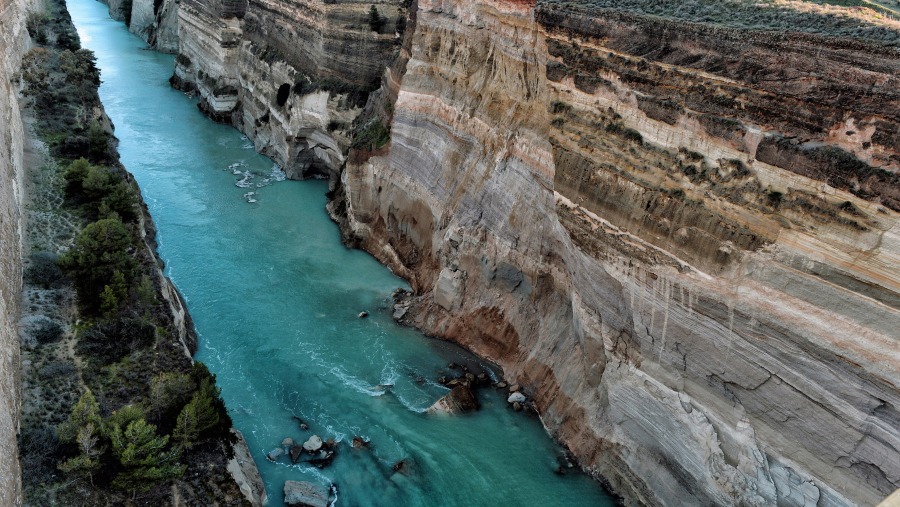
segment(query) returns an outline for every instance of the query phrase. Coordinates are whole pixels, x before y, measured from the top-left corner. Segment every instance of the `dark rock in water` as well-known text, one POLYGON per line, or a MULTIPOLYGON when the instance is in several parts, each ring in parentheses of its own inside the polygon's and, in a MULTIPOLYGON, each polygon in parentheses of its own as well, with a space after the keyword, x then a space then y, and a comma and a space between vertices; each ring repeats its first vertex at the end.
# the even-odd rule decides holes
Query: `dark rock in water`
POLYGON ((293 463, 296 463, 299 459, 303 451, 303 447, 297 445, 293 445, 290 449, 290 456, 293 463))
POLYGON ((488 380, 488 376, 484 373, 479 373, 476 378, 477 378, 478 381, 483 383, 487 381, 488 380))
POLYGON ((471 383, 473 383, 474 382, 476 378, 474 374, 470 373, 466 373, 465 376, 466 380, 471 383))
POLYGON ((496 383, 496 387, 502 389, 507 387, 509 385, 505 382, 503 381, 496 383))
POLYGON ((365 311, 363 311, 358 314, 358 318, 365 318, 369 316, 369 313, 365 311))
POLYGON ((447 377, 446 376, 442 376, 437 379, 437 382, 442 385, 446 385, 449 381, 447 377))
POLYGON ((424 384, 426 381, 425 377, 422 377, 420 376, 416 378, 415 381, 418 384, 424 384))
POLYGON ((305 462, 322 469, 329 465, 330 465, 335 456, 335 452, 322 450, 316 458, 310 459, 305 462))
POLYGON ((513 402, 512 406, 514 411, 518 412, 522 410, 523 407, 522 407, 521 403, 517 402, 513 402))
POLYGON ((324 442, 324 446, 330 449, 335 447, 336 446, 336 442, 334 438, 329 438, 324 442))
POLYGON ((299 417, 294 415, 292 418, 298 422, 301 430, 306 431, 310 428, 309 427, 305 422, 304 420, 299 417))
POLYGON ((476 399, 470 388, 464 385, 459 385, 455 387, 446 395, 433 404, 428 410, 429 413, 443 413, 458 414, 473 411, 478 409, 478 404, 476 399))
POLYGON ((274 462, 278 460, 278 458, 284 454, 284 450, 281 448, 276 448, 269 451, 266 455, 266 456, 268 460, 274 462))
POLYGON ((451 369, 457 369, 458 367, 459 366, 455 363, 452 362, 448 364, 448 368, 451 369))
POLYGON ((407 470, 408 466, 405 460, 400 460, 392 466, 392 470, 396 472, 404 472, 407 470))
POLYGON ((328 492, 322 490, 317 486, 308 482, 295 481, 287 480, 284 486, 284 502, 287 507, 328 507, 328 492))
POLYGON ((356 449, 370 448, 370 442, 365 440, 359 436, 355 436, 352 440, 352 447, 356 449))

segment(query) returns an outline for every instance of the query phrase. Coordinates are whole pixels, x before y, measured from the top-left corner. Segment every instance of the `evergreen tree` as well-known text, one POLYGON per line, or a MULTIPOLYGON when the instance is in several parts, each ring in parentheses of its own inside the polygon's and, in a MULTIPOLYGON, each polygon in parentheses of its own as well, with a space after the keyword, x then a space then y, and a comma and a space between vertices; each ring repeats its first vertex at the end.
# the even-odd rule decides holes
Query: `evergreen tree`
POLYGON ((180 448, 166 449, 169 440, 169 436, 158 436, 154 425, 147 423, 143 418, 129 423, 124 430, 119 426, 114 427, 111 436, 114 454, 125 469, 117 476, 113 484, 118 487, 134 492, 148 490, 156 483, 179 477, 184 473, 185 467, 179 463, 180 448))
POLYGON ((380 33, 384 27, 386 23, 386 18, 382 17, 379 12, 375 5, 371 5, 369 12, 368 22, 371 30, 380 33))
POLYGON ((183 408, 177 419, 175 429, 173 433, 176 440, 186 448, 192 447, 199 439, 202 433, 218 424, 219 416, 214 403, 219 395, 219 390, 212 384, 210 379, 203 379, 200 387, 189 402, 183 408))
POLYGON ((106 449, 101 444, 103 423, 99 413, 99 405, 92 392, 88 389, 81 397, 74 407, 66 422, 58 426, 57 431, 59 440, 66 443, 73 443, 77 445, 79 454, 67 460, 59 465, 59 469, 65 473, 77 476, 88 476, 93 486, 93 475, 100 467, 100 457, 106 449))
POLYGON ((137 264, 128 251, 133 245, 135 239, 118 217, 114 216, 90 224, 84 228, 76 239, 74 247, 59 259, 60 266, 67 270, 74 280, 82 309, 93 314, 100 308, 102 288, 109 285, 115 295, 117 271, 124 280, 123 286, 127 287, 128 283, 133 277, 137 264))

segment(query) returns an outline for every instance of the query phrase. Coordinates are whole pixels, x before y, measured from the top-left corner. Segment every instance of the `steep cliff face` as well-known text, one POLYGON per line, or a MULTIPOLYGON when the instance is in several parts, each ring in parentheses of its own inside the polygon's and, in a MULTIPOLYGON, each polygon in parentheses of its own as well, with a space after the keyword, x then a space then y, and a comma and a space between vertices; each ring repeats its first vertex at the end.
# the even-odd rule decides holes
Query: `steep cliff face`
POLYGON ((873 504, 900 485, 898 298, 898 131, 900 58, 895 48, 818 36, 746 32, 664 21, 619 12, 591 13, 521 2, 421 2, 408 66, 396 101, 389 153, 347 166, 342 177, 352 228, 365 247, 415 282, 421 307, 412 322, 496 360, 535 396, 547 427, 627 498, 651 504, 873 504))
POLYGON ((30 2, 20 0, 0 0, 0 122, 0 505, 15 505, 21 502, 20 471, 16 440, 19 423, 20 390, 19 342, 16 324, 18 320, 22 281, 21 250, 22 223, 21 212, 23 165, 23 127, 18 108, 18 101, 13 76, 18 72, 22 56, 31 42, 25 26, 30 2))
POLYGON ((125 22, 131 32, 143 38, 150 46, 159 51, 169 53, 175 53, 178 48, 178 16, 179 0, 99 0, 109 6, 110 16, 114 19, 125 22))
MULTIPOLYGON (((630 502, 674 505, 872 505, 900 485, 900 278, 899 198, 900 56, 891 42, 900 31, 891 21, 867 29, 868 19, 848 21, 798 9, 804 26, 864 33, 868 41, 825 36, 699 24, 641 15, 640 9, 603 11, 522 0, 422 0, 412 6, 405 42, 368 114, 391 119, 389 145, 350 152, 342 129, 323 128, 335 116, 334 95, 296 93, 296 77, 314 75, 358 83, 359 66, 336 67, 308 46, 344 26, 326 21, 347 4, 248 4, 246 12, 224 17, 207 3, 182 3, 181 50, 175 79, 196 83, 208 113, 238 125, 295 177, 333 170, 344 162, 334 209, 352 238, 411 282, 419 296, 407 321, 494 360, 534 398, 548 429, 630 502), (285 44, 300 27, 316 35, 293 47, 285 44)), ((802 2, 779 2, 793 9, 802 2)))
POLYGON ((180 48, 173 83, 184 89, 195 89, 201 97, 201 108, 216 120, 232 123, 252 138, 258 150, 272 157, 292 177, 304 177, 338 172, 349 146, 348 133, 368 94, 378 88, 380 77, 399 44, 396 22, 406 18, 399 1, 377 3, 377 23, 371 20, 372 2, 334 2, 311 0, 292 3, 253 0, 246 2, 184 0, 180 9, 180 48))

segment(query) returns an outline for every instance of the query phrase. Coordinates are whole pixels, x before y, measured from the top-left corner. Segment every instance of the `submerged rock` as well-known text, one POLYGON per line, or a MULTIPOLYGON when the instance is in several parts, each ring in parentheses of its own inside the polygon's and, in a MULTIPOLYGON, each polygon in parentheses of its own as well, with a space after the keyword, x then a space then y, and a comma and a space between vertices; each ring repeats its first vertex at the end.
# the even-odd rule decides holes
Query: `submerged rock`
POLYGON ((287 480, 284 486, 284 502, 287 507, 328 507, 328 492, 322 490, 316 485, 308 482, 287 480))
POLYGON ((288 437, 287 437, 282 440, 281 445, 284 448, 288 448, 296 444, 295 443, 293 439, 294 438, 288 437))
POLYGON ((370 442, 358 436, 354 436, 352 440, 352 447, 356 449, 370 448, 370 442))
POLYGON ((455 414, 464 413, 477 410, 478 406, 477 400, 469 387, 464 385, 457 385, 448 393, 432 405, 428 410, 429 413, 446 413, 455 414))
POLYGON ((317 435, 312 435, 303 445, 303 449, 309 452, 315 452, 321 449, 323 445, 322 439, 317 435))
POLYGON ((266 456, 269 461, 275 462, 284 454, 284 450, 281 448, 276 448, 269 451, 266 456))

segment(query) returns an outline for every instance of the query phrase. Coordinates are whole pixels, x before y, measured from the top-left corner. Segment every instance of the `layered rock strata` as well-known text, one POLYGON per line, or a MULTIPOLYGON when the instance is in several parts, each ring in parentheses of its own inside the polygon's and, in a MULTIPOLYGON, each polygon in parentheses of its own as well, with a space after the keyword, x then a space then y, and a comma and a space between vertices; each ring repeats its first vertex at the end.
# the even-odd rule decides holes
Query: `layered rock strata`
POLYGON ((247 2, 184 0, 179 11, 179 50, 173 82, 178 87, 197 91, 201 99, 201 108, 214 119, 233 124, 252 138, 258 150, 270 156, 292 177, 326 176, 339 170, 350 145, 348 133, 368 94, 378 88, 381 76, 399 44, 397 19, 405 19, 405 10, 398 1, 372 2, 307 0, 291 3, 257 0, 247 2), (370 19, 373 6, 380 20, 374 27, 370 19))
MULTIPOLYGON (((278 110, 278 90, 296 74, 342 75, 312 51, 282 61, 285 36, 345 4, 253 4, 236 17, 214 16, 211 4, 183 2, 177 81, 195 82, 208 113, 237 124, 296 178, 344 165, 333 206, 348 235, 412 283, 419 297, 405 318, 431 333, 454 340, 497 363, 533 397, 549 431, 631 503, 658 505, 872 505, 900 485, 900 239, 898 235, 900 148, 900 56, 895 47, 874 41, 722 28, 616 11, 537 5, 528 0, 424 0, 412 5, 405 44, 383 81, 384 113, 369 105, 369 114, 391 119, 389 146, 343 156, 347 143, 339 129, 290 130, 286 125, 333 98, 288 93, 289 115, 278 110), (269 32, 246 20, 267 13, 269 32)), ((347 67, 345 80, 355 80, 359 68, 347 67)))
POLYGON ((26 19, 32 6, 25 0, 0 0, 0 122, 0 505, 16 505, 21 503, 21 482, 16 437, 19 425, 20 389, 19 342, 17 330, 22 283, 21 247, 22 241, 22 228, 23 154, 24 130, 19 110, 15 75, 19 69, 22 57, 31 42, 26 27, 26 19))
POLYGON ((515 2, 421 2, 409 63, 396 101, 389 154, 347 166, 342 176, 351 226, 365 247, 411 280, 421 297, 416 323, 496 361, 534 396, 548 429, 627 499, 649 504, 872 504, 900 485, 900 379, 898 245, 898 55, 895 49, 826 37, 754 35, 613 13, 600 16, 515 2))

